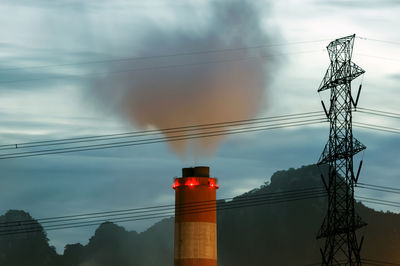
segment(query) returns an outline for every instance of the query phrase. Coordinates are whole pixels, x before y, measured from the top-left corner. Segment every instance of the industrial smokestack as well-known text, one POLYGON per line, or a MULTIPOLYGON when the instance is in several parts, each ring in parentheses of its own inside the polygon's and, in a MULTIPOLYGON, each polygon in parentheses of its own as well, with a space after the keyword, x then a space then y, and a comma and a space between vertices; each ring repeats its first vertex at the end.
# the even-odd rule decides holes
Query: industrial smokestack
POLYGON ((174 253, 174 266, 217 266, 217 235, 216 202, 216 191, 218 187, 216 178, 209 177, 209 167, 195 167, 193 168, 182 168, 182 178, 175 178, 173 186, 175 193, 175 230, 174 253))

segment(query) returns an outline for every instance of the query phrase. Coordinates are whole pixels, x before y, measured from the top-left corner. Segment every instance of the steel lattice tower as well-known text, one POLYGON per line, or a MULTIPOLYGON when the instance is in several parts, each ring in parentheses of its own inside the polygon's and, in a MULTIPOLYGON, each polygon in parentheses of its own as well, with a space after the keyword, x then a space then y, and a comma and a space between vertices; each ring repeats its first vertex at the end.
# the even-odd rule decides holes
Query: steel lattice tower
POLYGON ((328 194, 328 212, 318 234, 318 238, 325 238, 325 244, 321 249, 322 265, 361 265, 360 252, 362 241, 357 241, 356 230, 365 225, 355 211, 354 186, 357 182, 362 164, 362 160, 355 176, 353 169, 353 156, 366 148, 363 144, 353 137, 352 128, 352 109, 356 107, 361 89, 361 84, 355 101, 351 93, 351 81, 366 72, 351 61, 355 34, 332 41, 327 47, 331 63, 319 87, 318 92, 330 90, 330 107, 328 111, 322 100, 322 105, 330 123, 330 132, 329 139, 319 160, 317 165, 328 165, 328 177, 321 176, 328 194))

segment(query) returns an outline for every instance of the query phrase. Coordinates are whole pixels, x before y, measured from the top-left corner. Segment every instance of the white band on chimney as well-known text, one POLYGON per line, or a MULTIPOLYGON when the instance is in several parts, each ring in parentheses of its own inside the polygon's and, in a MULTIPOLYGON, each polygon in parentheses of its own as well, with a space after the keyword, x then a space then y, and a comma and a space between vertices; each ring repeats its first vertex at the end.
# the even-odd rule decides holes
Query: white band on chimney
POLYGON ((180 247, 175 249, 175 259, 208 259, 217 260, 217 227, 216 223, 200 222, 184 222, 180 223, 175 223, 175 242, 179 241, 179 246, 177 242, 174 247, 180 247))

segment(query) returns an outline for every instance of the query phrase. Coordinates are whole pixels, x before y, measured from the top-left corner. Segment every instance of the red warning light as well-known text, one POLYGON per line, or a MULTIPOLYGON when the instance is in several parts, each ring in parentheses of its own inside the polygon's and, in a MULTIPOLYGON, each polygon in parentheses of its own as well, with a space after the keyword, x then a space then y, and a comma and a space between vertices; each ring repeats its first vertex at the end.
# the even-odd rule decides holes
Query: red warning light
POLYGON ((175 189, 180 186, 180 184, 178 180, 175 180, 172 186, 173 189, 175 189))
POLYGON ((188 178, 186 182, 185 181, 185 186, 186 186, 192 187, 200 185, 199 181, 195 178, 188 178))
POLYGON ((217 184, 217 180, 214 178, 201 178, 191 177, 188 177, 184 178, 176 178, 173 183, 172 187, 175 191, 178 187, 186 187, 193 188, 199 186, 205 186, 214 189, 218 189, 219 187, 217 184))
POLYGON ((220 187, 216 184, 215 180, 212 180, 212 178, 208 183, 209 187, 218 189, 220 187))

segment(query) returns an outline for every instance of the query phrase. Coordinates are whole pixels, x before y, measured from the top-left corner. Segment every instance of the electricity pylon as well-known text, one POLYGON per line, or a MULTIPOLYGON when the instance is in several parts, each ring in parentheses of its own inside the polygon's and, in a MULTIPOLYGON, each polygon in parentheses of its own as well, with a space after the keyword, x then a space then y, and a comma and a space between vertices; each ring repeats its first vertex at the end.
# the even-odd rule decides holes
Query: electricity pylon
POLYGON ((326 266, 339 265, 361 265, 360 252, 363 240, 357 241, 356 230, 365 225, 355 211, 354 186, 358 180, 362 164, 361 160, 356 176, 353 170, 353 156, 366 148, 363 144, 353 137, 352 128, 352 109, 356 107, 360 96, 361 84, 355 100, 352 96, 351 89, 351 81, 366 72, 351 61, 355 36, 354 35, 333 40, 327 47, 330 60, 330 65, 319 87, 318 92, 330 90, 330 107, 328 111, 322 100, 323 108, 330 123, 330 132, 329 139, 319 160, 318 165, 328 165, 328 178, 321 176, 328 195, 328 211, 320 230, 317 238, 325 238, 325 244, 321 249, 322 265, 326 266))

